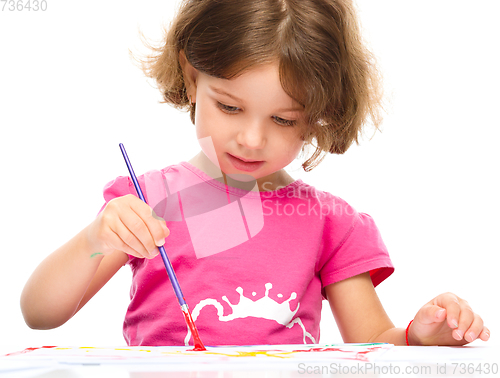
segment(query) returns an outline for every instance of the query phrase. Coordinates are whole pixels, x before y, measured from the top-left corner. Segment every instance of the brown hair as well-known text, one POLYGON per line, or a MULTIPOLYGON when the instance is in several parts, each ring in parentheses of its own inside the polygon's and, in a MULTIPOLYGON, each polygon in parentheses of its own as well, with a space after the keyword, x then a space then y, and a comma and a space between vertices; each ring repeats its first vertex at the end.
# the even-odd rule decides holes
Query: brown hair
POLYGON ((304 171, 311 171, 325 156, 325 152, 343 154, 357 139, 369 117, 377 129, 381 121, 380 115, 382 98, 379 73, 373 56, 362 41, 354 5, 348 0, 184 0, 169 29, 165 29, 165 36, 160 46, 155 47, 148 43, 142 35, 143 41, 154 53, 138 60, 146 76, 155 79, 165 101, 178 108, 191 110, 191 119, 194 124, 195 106, 189 105, 179 60, 179 51, 184 50, 187 59, 192 66, 203 73, 220 78, 229 79, 256 65, 278 61, 282 86, 286 93, 303 105, 307 116, 307 125, 303 132, 303 139, 311 146, 316 141, 316 149, 310 158, 302 164, 304 171))

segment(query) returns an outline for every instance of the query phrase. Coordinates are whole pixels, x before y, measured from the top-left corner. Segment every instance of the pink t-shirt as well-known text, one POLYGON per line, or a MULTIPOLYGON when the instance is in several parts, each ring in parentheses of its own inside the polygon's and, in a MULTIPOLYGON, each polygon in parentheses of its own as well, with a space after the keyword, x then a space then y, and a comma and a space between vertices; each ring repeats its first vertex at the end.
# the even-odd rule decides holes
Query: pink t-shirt
MULTIPOLYGON (((375 287, 391 274, 394 269, 377 227, 369 215, 357 212, 341 199, 298 180, 281 189, 265 192, 232 188, 210 177, 189 163, 183 162, 157 171, 150 171, 138 178, 146 199, 157 215, 164 218, 170 231, 165 247, 202 339, 205 345, 241 345, 318 343, 320 334, 319 327, 325 286, 368 271, 375 287)), ((130 292, 131 302, 125 317, 123 332, 128 345, 194 345, 168 277, 161 256, 148 260, 129 256, 129 264, 134 275, 130 292)), ((103 192, 106 203, 116 197, 136 193, 131 180, 121 176, 106 185, 103 192)))

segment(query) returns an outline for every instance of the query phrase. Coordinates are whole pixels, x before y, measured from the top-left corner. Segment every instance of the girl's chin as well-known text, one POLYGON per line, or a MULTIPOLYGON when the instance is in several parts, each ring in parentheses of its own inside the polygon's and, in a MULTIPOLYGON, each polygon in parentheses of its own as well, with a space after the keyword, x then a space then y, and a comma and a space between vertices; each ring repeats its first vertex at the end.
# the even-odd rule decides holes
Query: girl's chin
POLYGON ((248 174, 240 173, 226 173, 227 176, 236 181, 243 182, 249 182, 256 181, 256 178, 248 174))

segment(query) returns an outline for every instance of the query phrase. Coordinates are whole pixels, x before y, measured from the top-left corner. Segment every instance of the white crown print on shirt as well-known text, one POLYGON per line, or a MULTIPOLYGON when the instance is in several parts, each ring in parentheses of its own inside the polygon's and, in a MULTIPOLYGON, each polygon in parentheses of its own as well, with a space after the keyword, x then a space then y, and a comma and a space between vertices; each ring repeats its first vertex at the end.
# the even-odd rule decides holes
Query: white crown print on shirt
MULTIPOLYGON (((223 314, 224 310, 222 304, 215 299, 209 298, 202 300, 196 305, 192 311, 192 315, 194 322, 198 317, 202 309, 206 306, 211 305, 217 309, 217 314, 219 321, 227 322, 236 319, 251 317, 261 318, 274 321, 288 328, 292 328, 296 323, 302 328, 303 334, 303 341, 306 345, 306 336, 315 344, 316 342, 314 338, 305 328, 300 318, 293 319, 300 306, 299 302, 295 310, 291 311, 289 302, 297 297, 296 293, 292 292, 289 298, 281 303, 275 301, 269 297, 269 292, 272 287, 272 283, 265 283, 265 296, 255 301, 244 296, 243 292, 243 288, 237 286, 236 290, 240 296, 238 304, 232 304, 225 295, 221 298, 231 307, 232 313, 227 315, 223 314)), ((190 330, 187 328, 187 334, 185 338, 185 345, 188 346, 191 335, 190 330)), ((277 297, 284 297, 278 293, 277 297)), ((257 295, 253 291, 252 296, 257 295)))

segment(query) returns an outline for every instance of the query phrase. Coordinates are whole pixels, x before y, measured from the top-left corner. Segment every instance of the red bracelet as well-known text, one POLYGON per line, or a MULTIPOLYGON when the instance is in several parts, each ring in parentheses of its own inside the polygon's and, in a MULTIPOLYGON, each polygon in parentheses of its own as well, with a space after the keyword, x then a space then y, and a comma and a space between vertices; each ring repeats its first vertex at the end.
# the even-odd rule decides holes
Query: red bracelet
POLYGON ((408 334, 411 323, 412 325, 413 319, 408 325, 406 329, 405 336, 406 334, 406 345, 409 346, 410 346, 409 343, 408 338, 408 334))

